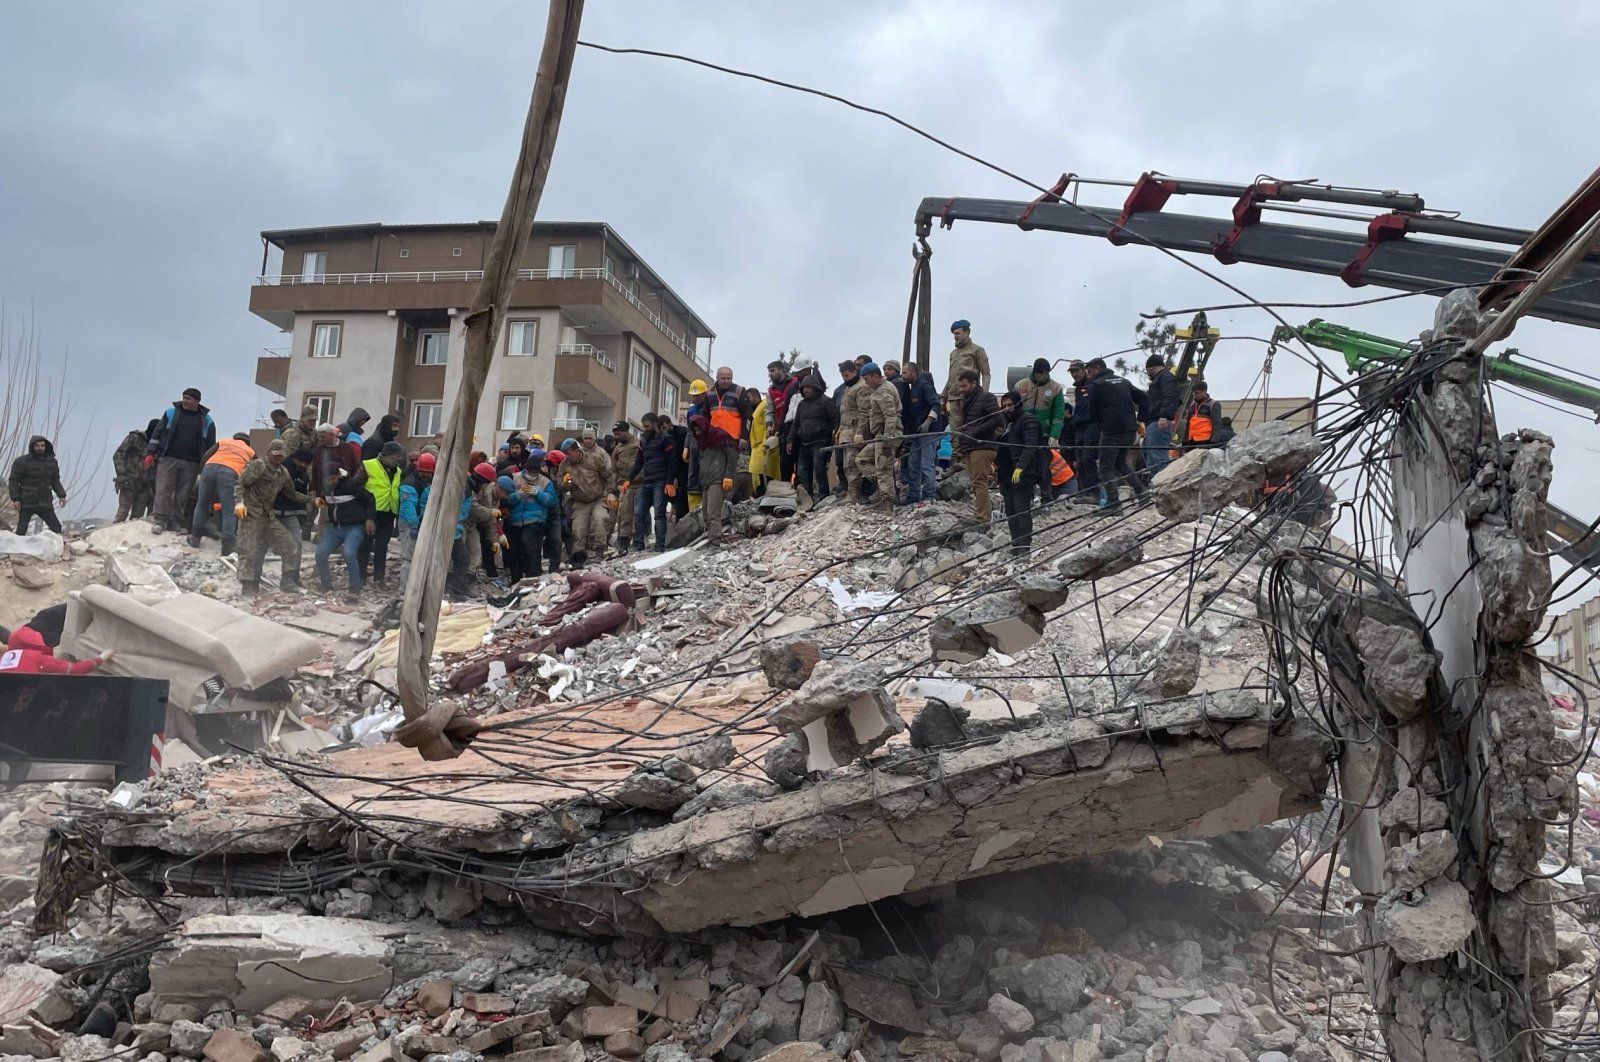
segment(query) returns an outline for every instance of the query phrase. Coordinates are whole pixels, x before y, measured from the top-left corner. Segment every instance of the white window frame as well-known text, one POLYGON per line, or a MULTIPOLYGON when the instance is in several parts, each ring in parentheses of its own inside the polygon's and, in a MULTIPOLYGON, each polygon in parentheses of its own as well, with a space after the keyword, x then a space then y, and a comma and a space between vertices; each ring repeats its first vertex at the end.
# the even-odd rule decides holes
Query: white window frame
POLYGON ((328 251, 305 251, 302 257, 302 268, 300 278, 302 282, 320 282, 327 276, 327 265, 328 251))
POLYGON ((549 249, 547 263, 548 267, 547 271, 549 276, 553 278, 567 277, 576 273, 576 244, 553 244, 549 249))
POLYGON ((417 342, 417 365, 442 366, 448 364, 448 351, 450 334, 448 330, 428 329, 430 330, 419 330, 417 342), (435 361, 426 361, 429 337, 443 337, 443 360, 435 361))
POLYGON ((414 438, 422 438, 435 436, 442 431, 442 402, 427 402, 417 401, 412 404, 411 431, 410 435, 414 438), (432 430, 425 430, 420 421, 420 416, 425 411, 431 411, 432 430))
POLYGON ((305 393, 302 405, 314 405, 318 406, 317 423, 335 423, 333 411, 336 397, 333 393, 305 393))
POLYGON ((630 367, 629 384, 635 390, 648 396, 651 392, 650 383, 653 376, 653 365, 649 360, 635 353, 630 360, 630 367), (638 378, 642 371, 644 379, 643 387, 639 384, 638 378))
POLYGON ((676 419, 680 392, 678 385, 674 382, 663 379, 662 384, 662 396, 661 407, 666 410, 676 419))
POLYGON ((535 356, 537 352, 539 318, 512 320, 508 322, 506 337, 506 356, 535 356), (527 350, 518 350, 512 339, 522 331, 532 328, 532 341, 527 350))
POLYGON ((311 336, 310 357, 315 358, 336 358, 342 355, 342 322, 313 322, 311 336), (330 333, 332 337, 332 353, 323 352, 326 346, 321 338, 330 333))
POLYGON ((393 409, 396 416, 400 417, 400 424, 405 425, 409 425, 409 402, 407 397, 403 395, 396 395, 393 409))
POLYGON ((499 431, 523 431, 531 428, 531 393, 505 393, 500 396, 499 431), (508 403, 519 403, 521 416, 508 416, 508 403))

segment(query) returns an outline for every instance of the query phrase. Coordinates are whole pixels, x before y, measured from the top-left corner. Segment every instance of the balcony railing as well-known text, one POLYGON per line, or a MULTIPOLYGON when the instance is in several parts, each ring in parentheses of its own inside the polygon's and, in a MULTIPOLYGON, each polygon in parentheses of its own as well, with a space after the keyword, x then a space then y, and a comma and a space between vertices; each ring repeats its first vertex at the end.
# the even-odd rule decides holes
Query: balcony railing
POLYGON ((613 374, 619 374, 619 368, 604 350, 587 343, 578 344, 564 344, 557 347, 557 354, 563 356, 570 356, 591 357, 613 374))
POLYGON ((289 347, 262 347, 262 356, 270 358, 287 358, 291 356, 293 350, 289 347))
MULTIPOLYGON (((439 270, 433 271, 339 273, 327 273, 308 276, 303 274, 259 275, 255 280, 256 286, 286 286, 361 285, 403 283, 475 282, 483 280, 483 270, 439 270)), ((608 269, 600 268, 545 269, 522 269, 517 271, 516 280, 576 279, 605 280, 626 300, 682 351, 703 367, 709 367, 709 361, 697 352, 683 334, 669 327, 664 318, 645 303, 608 269)))
POLYGON ((599 427, 599 422, 589 421, 579 418, 559 418, 552 420, 552 430, 561 430, 579 432, 587 430, 594 430, 598 435, 599 427))

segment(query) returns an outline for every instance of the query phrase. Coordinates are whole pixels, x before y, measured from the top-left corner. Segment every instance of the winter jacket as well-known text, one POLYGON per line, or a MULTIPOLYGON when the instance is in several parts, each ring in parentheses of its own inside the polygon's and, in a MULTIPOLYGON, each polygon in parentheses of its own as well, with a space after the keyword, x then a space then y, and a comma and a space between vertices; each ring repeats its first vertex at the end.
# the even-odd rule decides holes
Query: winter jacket
POLYGON ((144 469, 143 460, 150 439, 144 431, 134 430, 129 432, 113 455, 114 485, 118 491, 146 489, 151 486, 151 478, 148 470, 144 469))
POLYGON ((426 499, 431 480, 426 482, 419 481, 414 472, 406 475, 402 481, 399 492, 399 503, 398 516, 399 522, 414 532, 420 526, 425 509, 426 499))
POLYGON ((814 374, 808 378, 806 385, 815 391, 808 398, 803 390, 796 404, 793 425, 793 439, 800 446, 829 445, 833 440, 833 436, 839 425, 839 413, 836 405, 823 388, 820 376, 814 374))
POLYGON ((364 424, 370 421, 370 415, 363 407, 355 407, 348 418, 338 426, 342 442, 354 443, 358 448, 363 444, 364 438, 362 430, 364 424))
POLYGON ((289 478, 290 488, 280 491, 273 501, 272 506, 275 513, 281 516, 293 515, 303 517, 308 515, 311 509, 312 499, 310 495, 309 470, 301 467, 286 459, 281 466, 289 478))
POLYGON ((1090 384, 1086 403, 1089 407, 1088 422, 1096 425, 1102 433, 1120 433, 1136 431, 1139 421, 1139 413, 1146 394, 1121 377, 1107 371, 1100 374, 1090 384))
POLYGON ((311 484, 316 493, 326 498, 359 493, 363 493, 366 471, 359 457, 359 448, 347 443, 337 443, 331 446, 318 446, 313 452, 311 467, 311 484), (343 477, 338 474, 341 469, 346 473, 343 477))
POLYGON ((914 383, 910 383, 908 388, 909 398, 902 410, 902 420, 906 434, 918 434, 926 431, 929 418, 937 413, 940 396, 929 375, 925 373, 919 375, 914 383))
POLYGON ((348 501, 330 502, 327 509, 329 523, 334 526, 344 527, 364 525, 367 521, 375 519, 376 511, 374 507, 372 495, 363 489, 357 489, 348 501))
POLYGON ((767 391, 766 414, 765 419, 767 435, 781 436, 787 422, 788 407, 798 394, 803 379, 798 375, 788 375, 782 383, 770 385, 767 391))
POLYGON ((678 482, 680 470, 679 446, 672 434, 657 431, 643 434, 639 439, 640 448, 627 478, 631 483, 655 486, 678 482))
POLYGON ((315 450, 318 441, 315 427, 307 429, 298 421, 287 427, 281 437, 285 445, 286 453, 291 456, 301 450, 315 450))
POLYGON ((1148 424, 1163 419, 1171 421, 1177 418, 1180 400, 1180 385, 1171 370, 1164 367, 1150 381, 1143 421, 1148 424))
POLYGON ((970 393, 960 399, 960 407, 962 411, 962 423, 959 430, 953 433, 953 452, 959 454, 969 453, 976 450, 995 450, 997 440, 1005 427, 996 397, 981 387, 975 387, 970 393))
POLYGON ((53 652, 39 632, 28 626, 23 626, 12 631, 5 651, 0 654, 0 674, 63 674, 82 675, 91 672, 103 662, 101 656, 75 662, 56 659, 53 652))
POLYGON ((991 378, 990 364, 987 353, 983 347, 969 340, 966 345, 953 348, 949 356, 949 369, 946 385, 945 394, 953 398, 959 395, 959 373, 970 370, 977 372, 980 378, 979 386, 980 390, 988 390, 991 378))
POLYGON ((866 387, 859 379, 845 388, 838 400, 839 422, 839 433, 841 441, 849 442, 857 432, 860 419, 860 403, 866 387))
POLYGON ((239 500, 245 505, 250 516, 267 517, 276 509, 280 495, 286 496, 286 500, 305 506, 309 501, 307 496, 296 490, 286 461, 276 467, 264 458, 256 458, 247 464, 240 478, 239 500))
POLYGON ((632 468, 639 454, 640 446, 638 438, 630 434, 626 441, 615 445, 610 454, 613 468, 613 479, 620 491, 620 480, 625 477, 622 473, 632 468))
POLYGON ((1020 468, 1022 472, 1022 482, 1048 481, 1048 451, 1042 447, 1046 438, 1035 416, 1024 409, 1016 411, 1006 425, 996 459, 996 469, 1002 486, 1010 483, 1013 471, 1020 468))
POLYGON ((861 435, 868 439, 898 439, 901 433, 901 414, 899 390, 888 381, 883 381, 876 385, 864 384, 858 389, 856 434, 861 435))
POLYGON ((574 501, 586 504, 602 500, 613 487, 615 480, 610 456, 598 446, 592 451, 584 450, 580 444, 562 465, 563 482, 574 501), (582 457, 574 460, 572 456, 582 452, 582 457))
POLYGON ((553 482, 541 472, 528 475, 524 475, 514 490, 510 491, 504 503, 507 510, 506 524, 513 527, 520 527, 532 524, 546 525, 553 516, 558 519, 560 510, 558 492, 553 482))
POLYGON ((27 453, 14 460, 8 482, 8 495, 11 501, 22 507, 53 508, 55 498, 65 499, 66 493, 60 481, 59 464, 52 444, 42 436, 33 436, 29 441, 27 453), (33 446, 39 442, 46 443, 46 454, 38 455, 33 454, 33 446))
POLYGON ((757 405, 752 418, 749 442, 750 454, 745 466, 751 475, 766 475, 769 452, 765 447, 765 441, 771 429, 770 399, 764 396, 757 405))
POLYGON ((743 396, 743 390, 735 384, 726 391, 720 390, 720 385, 713 384, 712 388, 702 397, 700 404, 708 419, 736 438, 748 439, 754 410, 743 396))
POLYGON ((701 456, 698 479, 692 481, 700 490, 733 476, 738 462, 739 441, 723 429, 710 423, 705 417, 694 417, 689 420, 690 431, 695 440, 701 456))
POLYGON ((366 477, 365 488, 373 499, 374 507, 377 512, 397 514, 399 509, 399 493, 403 472, 399 469, 388 469, 377 457, 362 462, 366 477))
POLYGON ((1030 376, 1031 387, 1022 397, 1022 407, 1037 421, 1045 439, 1060 439, 1066 419, 1066 402, 1062 386, 1051 379, 1042 384, 1032 380, 1030 376))
POLYGON ((905 418, 910 405, 911 397, 911 385, 904 375, 897 375, 892 380, 886 377, 886 381, 894 386, 897 392, 901 421, 901 432, 907 432, 911 430, 905 427, 905 418))
POLYGON ((1075 429, 1082 428, 1091 423, 1091 411, 1088 399, 1089 382, 1086 378, 1083 382, 1074 381, 1073 386, 1074 397, 1072 405, 1071 423, 1075 429))
POLYGON ((202 461, 204 454, 217 444, 216 427, 207 407, 199 404, 194 412, 184 411, 181 401, 173 403, 160 420, 160 426, 148 445, 147 452, 158 457, 167 456, 197 462, 202 461))
POLYGON ((362 457, 364 461, 374 459, 380 455, 385 444, 396 439, 400 432, 400 418, 393 414, 385 414, 380 420, 376 432, 362 444, 362 457))

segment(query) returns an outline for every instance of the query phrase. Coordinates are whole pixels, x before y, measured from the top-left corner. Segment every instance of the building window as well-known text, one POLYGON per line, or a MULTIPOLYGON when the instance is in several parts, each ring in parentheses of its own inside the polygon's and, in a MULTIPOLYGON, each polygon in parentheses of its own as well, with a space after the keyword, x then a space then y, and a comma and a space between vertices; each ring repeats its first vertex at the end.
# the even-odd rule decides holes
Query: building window
POLYGON ((1570 659, 1572 655, 1571 632, 1560 631, 1555 633, 1556 653, 1557 661, 1564 661, 1570 659))
POLYGON ((425 331, 420 333, 420 342, 418 363, 422 365, 447 365, 449 333, 445 331, 425 331))
POLYGON ((403 259, 409 257, 409 249, 403 248, 399 252, 399 257, 403 259))
POLYGON ((342 324, 335 322, 314 323, 312 341, 311 356, 315 358, 334 358, 340 356, 342 339, 342 324))
POLYGON ((304 397, 303 405, 311 405, 316 407, 316 420, 318 424, 329 423, 334 423, 334 417, 333 413, 335 397, 333 394, 318 394, 306 393, 304 397))
POLYGON ((548 272, 551 277, 564 277, 571 276, 576 270, 576 245, 568 245, 552 245, 549 250, 548 267, 548 272))
POLYGON ((500 418, 499 429, 505 431, 527 430, 530 426, 531 406, 531 394, 508 394, 501 397, 500 418))
POLYGON ((323 251, 308 251, 303 253, 301 281, 306 282, 321 281, 326 276, 327 252, 323 251))
POLYGON ((399 424, 405 424, 408 420, 408 412, 409 402, 406 396, 401 395, 397 395, 395 399, 393 408, 395 415, 399 417, 399 424))
POLYGON ((631 359, 630 368, 630 383, 633 388, 647 395, 651 394, 651 365, 649 361, 635 354, 631 359))
POLYGON ((533 356, 536 352, 538 320, 519 320, 509 322, 507 336, 506 355, 511 356, 533 356))
POLYGON ((426 402, 416 402, 412 409, 412 437, 431 437, 440 433, 442 424, 442 403, 426 402))
POLYGON ((458 247, 453 247, 451 253, 453 257, 461 257, 463 253, 462 248, 458 247))
POLYGON ((605 271, 608 276, 614 276, 616 272, 614 261, 610 255, 603 255, 603 266, 605 271))
POLYGON ((1585 640, 1590 649, 1600 648, 1600 615, 1585 619, 1585 640))
POLYGON ((663 380, 662 387, 662 400, 660 405, 676 419, 679 399, 679 391, 676 383, 663 380))

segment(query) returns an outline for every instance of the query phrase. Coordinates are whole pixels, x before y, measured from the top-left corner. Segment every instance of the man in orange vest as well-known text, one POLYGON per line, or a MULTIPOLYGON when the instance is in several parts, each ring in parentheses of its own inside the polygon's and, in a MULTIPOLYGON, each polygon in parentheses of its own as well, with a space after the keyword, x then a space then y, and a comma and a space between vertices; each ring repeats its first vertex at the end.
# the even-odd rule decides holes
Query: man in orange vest
POLYGON ((237 524, 234 498, 239 479, 246 465, 257 456, 250 445, 248 433, 241 432, 228 439, 218 441, 206 454, 199 481, 198 501, 194 512, 188 544, 196 549, 201 545, 200 535, 215 505, 220 505, 221 523, 221 552, 225 557, 235 551, 237 524))
POLYGON ((717 369, 716 382, 700 402, 708 417, 711 425, 720 428, 739 443, 739 453, 746 455, 750 453, 750 426, 754 409, 745 396, 743 388, 734 383, 732 369, 725 366, 717 369))
POLYGON ((1185 412, 1184 444, 1186 449, 1212 446, 1215 429, 1216 409, 1204 380, 1196 379, 1191 386, 1191 400, 1185 412))

